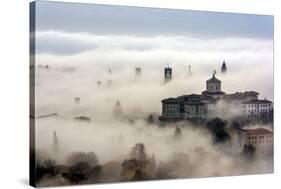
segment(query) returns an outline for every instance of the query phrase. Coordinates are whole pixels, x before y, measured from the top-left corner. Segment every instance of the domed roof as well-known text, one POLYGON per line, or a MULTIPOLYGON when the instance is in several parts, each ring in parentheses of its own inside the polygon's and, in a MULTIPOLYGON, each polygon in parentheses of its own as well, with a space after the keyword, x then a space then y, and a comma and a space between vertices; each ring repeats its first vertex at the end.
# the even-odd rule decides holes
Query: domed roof
POLYGON ((209 83, 209 82, 214 83, 221 83, 221 81, 215 77, 215 74, 212 75, 214 76, 210 79, 206 81, 209 83))

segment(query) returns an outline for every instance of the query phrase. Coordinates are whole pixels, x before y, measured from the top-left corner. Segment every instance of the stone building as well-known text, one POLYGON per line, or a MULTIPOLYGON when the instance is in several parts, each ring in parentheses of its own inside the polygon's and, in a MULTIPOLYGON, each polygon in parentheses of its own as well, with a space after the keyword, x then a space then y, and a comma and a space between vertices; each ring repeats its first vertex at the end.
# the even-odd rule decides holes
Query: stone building
POLYGON ((250 144, 256 147, 257 152, 266 155, 268 155, 273 153, 273 132, 269 130, 262 128, 258 128, 256 129, 251 129, 245 130, 245 144, 250 144))
POLYGON ((124 116, 124 112, 120 102, 121 101, 117 100, 113 109, 113 116, 117 118, 122 118, 124 116))
POLYGON ((231 131, 232 144, 235 148, 241 151, 243 149, 244 145, 252 145, 256 148, 256 152, 260 155, 272 155, 273 151, 273 145, 274 141, 273 136, 273 131, 264 128, 246 129, 237 128, 237 129, 231 131))
POLYGON ((174 98, 168 98, 162 100, 162 116, 159 117, 160 120, 172 120, 195 119, 203 119, 215 117, 220 116, 225 117, 229 116, 236 117, 241 117, 249 119, 267 119, 272 118, 273 112, 273 105, 271 101, 267 100, 258 100, 258 93, 254 91, 237 92, 232 94, 227 94, 221 90, 222 82, 215 77, 215 72, 212 77, 206 81, 206 90, 200 94, 196 94, 184 95, 174 98))
POLYGON ((264 99, 266 100, 251 99, 253 100, 251 100, 244 102, 243 101, 244 110, 245 108, 245 113, 248 118, 255 118, 270 119, 272 114, 273 114, 273 105, 271 101, 264 99))
POLYGON ((164 68, 164 81, 167 82, 171 80, 172 78, 172 67, 171 69, 168 65, 168 67, 164 68))

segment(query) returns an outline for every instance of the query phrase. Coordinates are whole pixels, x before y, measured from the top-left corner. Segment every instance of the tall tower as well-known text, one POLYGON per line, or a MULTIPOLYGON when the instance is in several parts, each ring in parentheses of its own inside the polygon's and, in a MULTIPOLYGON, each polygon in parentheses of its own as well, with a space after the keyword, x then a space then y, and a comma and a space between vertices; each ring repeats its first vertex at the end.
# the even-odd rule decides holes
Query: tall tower
POLYGON ((226 73, 227 69, 225 62, 224 60, 223 63, 221 67, 221 73, 226 73))
POLYGON ((135 70, 135 75, 136 77, 140 77, 141 75, 141 68, 140 67, 136 67, 135 70))
POLYGON ((169 66, 165 68, 164 71, 164 78, 165 82, 167 82, 171 80, 172 78, 172 68, 170 68, 169 66))
POLYGON ((80 104, 80 97, 75 97, 74 100, 75 104, 80 104))
POLYGON ((190 64, 188 67, 188 74, 189 76, 192 75, 191 66, 190 64))
POLYGON ((119 100, 117 100, 114 107, 113 111, 113 115, 116 117, 122 117, 124 114, 121 104, 119 100))
POLYGON ((110 68, 108 71, 108 75, 109 79, 107 81, 107 86, 111 86, 112 85, 112 81, 111 77, 112 79, 111 75, 112 71, 110 68))
POLYGON ((53 133, 53 137, 52 150, 54 154, 57 154, 59 151, 59 141, 55 130, 53 133))
POLYGON ((213 75, 214 76, 210 79, 206 81, 206 91, 211 92, 221 92, 221 81, 216 78, 215 75, 216 74, 214 71, 213 75))

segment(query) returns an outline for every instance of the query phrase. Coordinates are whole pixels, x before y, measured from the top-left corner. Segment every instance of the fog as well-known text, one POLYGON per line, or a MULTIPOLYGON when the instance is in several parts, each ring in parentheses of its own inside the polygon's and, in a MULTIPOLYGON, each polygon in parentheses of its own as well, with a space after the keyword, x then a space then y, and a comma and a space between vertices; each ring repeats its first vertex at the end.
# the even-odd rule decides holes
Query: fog
POLYGON ((172 159, 175 153, 187 153, 194 168, 191 174, 183 174, 183 176, 198 177, 221 175, 231 175, 253 173, 272 172, 272 162, 263 159, 247 164, 236 155, 227 153, 213 145, 212 138, 208 131, 185 122, 169 124, 164 127, 159 126, 158 118, 161 114, 161 99, 188 94, 199 94, 205 90, 206 80, 212 77, 213 71, 216 70, 216 77, 222 81, 222 91, 230 93, 254 90, 260 93, 259 97, 268 99, 273 101, 273 45, 271 40, 261 40, 246 38, 227 39, 221 38, 210 40, 179 36, 175 37, 168 36, 148 37, 118 36, 101 36, 83 33, 72 34, 54 31, 38 33, 38 40, 47 40, 51 47, 37 46, 36 65, 48 65, 50 68, 37 67, 35 77, 35 103, 36 117, 57 112, 57 116, 36 119, 36 150, 38 154, 56 159, 61 164, 65 163, 66 156, 75 151, 92 151, 97 154, 100 164, 116 160, 122 161, 127 157, 132 147, 137 143, 144 143, 147 154, 155 154, 157 163, 166 162, 172 159), (51 151, 53 131, 57 132, 60 148, 59 156, 54 157, 51 151), (125 115, 125 119, 116 119, 113 115, 113 109, 117 100, 119 100, 125 115), (163 70, 168 65, 173 68, 173 79, 165 84, 163 70), (174 141, 174 133, 176 124, 182 128, 182 140, 174 141), (221 74, 219 70, 223 60, 227 63, 227 74, 221 74), (77 121, 73 118, 78 116, 87 116, 91 118, 90 122, 77 121), (152 113, 156 120, 154 124, 147 124, 146 119, 152 113), (140 77, 135 76, 135 67, 141 67, 142 71, 140 77), (59 43, 69 44, 66 51, 62 50, 59 43), (80 97, 80 103, 74 103, 74 97, 80 97), (198 159, 198 150, 205 155, 198 159), (187 70, 191 64, 191 75, 187 70), (107 84, 108 80, 112 81, 111 85, 107 84), (102 81, 99 86, 96 81, 102 81), (107 72, 111 68, 111 73, 107 72))

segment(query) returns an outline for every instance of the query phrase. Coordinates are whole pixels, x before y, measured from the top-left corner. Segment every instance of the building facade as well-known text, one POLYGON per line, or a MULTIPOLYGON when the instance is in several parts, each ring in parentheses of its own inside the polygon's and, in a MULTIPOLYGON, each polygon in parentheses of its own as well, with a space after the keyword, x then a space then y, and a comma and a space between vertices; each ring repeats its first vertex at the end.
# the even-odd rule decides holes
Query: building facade
POLYGON ((164 70, 164 81, 167 82, 171 80, 172 78, 172 68, 169 67, 165 67, 164 70))
POLYGON ((225 117, 229 116, 236 117, 241 117, 249 119, 272 119, 273 113, 273 105, 271 101, 267 100, 262 100, 258 99, 259 93, 254 91, 237 92, 231 94, 227 94, 221 90, 221 86, 222 82, 216 78, 214 72, 213 77, 206 81, 206 90, 199 94, 195 94, 185 95, 174 98, 169 98, 162 100, 162 116, 158 119, 162 120, 166 120, 170 119, 174 120, 187 119, 203 119, 215 117, 225 117))
POLYGON ((245 144, 249 144, 254 145, 258 153, 265 155, 269 155, 273 153, 273 132, 269 130, 262 128, 258 128, 256 129, 251 129, 245 130, 245 144))

